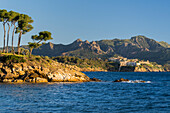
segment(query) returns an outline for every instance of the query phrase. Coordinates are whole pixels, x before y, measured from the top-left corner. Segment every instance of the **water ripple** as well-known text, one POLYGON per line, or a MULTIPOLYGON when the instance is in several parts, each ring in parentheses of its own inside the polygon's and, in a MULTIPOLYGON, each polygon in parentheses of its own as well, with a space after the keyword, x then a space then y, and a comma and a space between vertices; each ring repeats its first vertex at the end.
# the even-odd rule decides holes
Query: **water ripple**
POLYGON ((113 73, 107 72, 101 73, 94 72, 92 73, 90 72, 85 74, 89 75, 88 76, 97 78, 108 81, 114 81, 115 79, 124 78, 132 80, 138 80, 153 81, 148 84, 139 83, 141 84, 118 83, 110 82, 97 82, 75 83, 66 83, 32 84, 0 84, 0 113, 7 112, 67 112, 94 112, 98 113, 99 112, 106 113, 110 112, 121 113, 133 112, 140 113, 153 113, 160 112, 165 113, 170 111, 170 74, 168 73, 113 73))

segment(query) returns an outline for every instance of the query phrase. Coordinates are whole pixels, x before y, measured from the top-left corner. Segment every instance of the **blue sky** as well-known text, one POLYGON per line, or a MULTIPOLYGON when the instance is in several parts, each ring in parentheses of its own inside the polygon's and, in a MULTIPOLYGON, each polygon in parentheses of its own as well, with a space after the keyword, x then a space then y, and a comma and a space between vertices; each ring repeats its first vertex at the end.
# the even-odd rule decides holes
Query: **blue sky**
MULTIPOLYGON (((33 18, 34 22, 33 24, 34 28, 32 31, 22 36, 22 45, 27 44, 31 39, 31 35, 38 34, 38 32, 46 30, 51 32, 53 37, 54 38, 52 42, 57 44, 59 43, 68 44, 79 38, 83 40, 87 40, 92 41, 92 40, 111 39, 117 38, 124 39, 130 39, 130 37, 138 35, 143 35, 158 41, 165 41, 170 43, 170 0, 26 0, 0 0, 0 9, 7 9, 8 11, 13 10, 22 13, 27 14, 33 18)), ((0 29, 0 40, 3 40, 2 24, 1 22, 0 29)), ((18 33, 15 37, 15 46, 17 43, 18 33)), ((3 45, 2 41, 0 41, 0 45, 3 45)))

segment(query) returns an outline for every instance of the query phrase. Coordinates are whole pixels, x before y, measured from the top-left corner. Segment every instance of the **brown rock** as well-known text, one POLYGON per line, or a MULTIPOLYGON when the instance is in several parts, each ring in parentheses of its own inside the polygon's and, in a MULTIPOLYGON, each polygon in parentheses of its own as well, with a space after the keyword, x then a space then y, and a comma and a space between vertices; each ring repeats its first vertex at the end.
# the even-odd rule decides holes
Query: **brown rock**
POLYGON ((32 66, 28 66, 28 68, 27 66, 28 70, 33 70, 32 66))
POLYGON ((66 82, 82 82, 82 80, 75 77, 71 77, 68 79, 63 80, 66 82))
POLYGON ((92 78, 89 80, 97 82, 101 82, 101 80, 96 78, 92 78))
POLYGON ((25 82, 32 82, 32 79, 26 79, 25 82))
MULTIPOLYGON (((22 82, 41 83, 50 81, 53 82, 85 82, 90 81, 90 78, 83 73, 78 71, 81 70, 76 66, 71 66, 67 64, 59 63, 55 61, 52 61, 52 63, 49 63, 44 59, 41 60, 41 63, 36 61, 37 60, 33 61, 28 59, 27 61, 27 58, 25 63, 12 63, 11 66, 6 66, 6 65, 2 63, 0 63, 1 69, 0 76, 0 81, 9 82, 14 82, 18 83, 22 82), (2 67, 1 65, 2 64, 2 67)), ((86 43, 90 43, 88 42, 86 41, 86 43)), ((96 79, 95 81, 97 81, 96 79)))
POLYGON ((3 67, 2 69, 5 74, 11 73, 11 69, 7 67, 3 67))
POLYGON ((35 78, 40 76, 36 73, 32 73, 29 77, 30 78, 35 78))
POLYGON ((147 81, 141 81, 139 82, 145 83, 147 81))
POLYGON ((17 80, 14 80, 12 81, 18 83, 22 83, 25 82, 21 79, 15 79, 17 80))
POLYGON ((34 78, 32 79, 26 79, 25 82, 36 83, 36 79, 34 78))
POLYGON ((19 71, 19 75, 25 75, 25 71, 19 71))
POLYGON ((130 81, 127 79, 122 78, 118 80, 113 81, 115 82, 119 82, 130 81))
POLYGON ((38 78, 35 78, 36 83, 44 83, 48 82, 48 80, 44 78, 36 77, 38 78))
POLYGON ((21 64, 22 68, 23 71, 27 71, 28 69, 28 68, 27 64, 23 63, 25 64, 21 64))
POLYGON ((0 68, 4 67, 3 66, 3 63, 0 63, 0 68))
POLYGON ((3 76, 4 79, 11 79, 18 78, 20 76, 18 74, 14 74, 10 73, 3 76))
POLYGON ((15 68, 14 67, 14 71, 18 72, 21 71, 22 71, 22 67, 20 66, 15 68))
POLYGON ((50 81, 51 79, 51 82, 63 82, 64 80, 64 76, 62 74, 58 73, 52 73, 54 74, 49 74, 48 77, 50 81))
POLYGON ((14 80, 12 79, 4 79, 3 82, 6 83, 10 83, 14 80))
POLYGON ((120 80, 116 80, 113 82, 122 82, 120 80))
POLYGON ((5 74, 1 72, 0 73, 0 78, 4 76, 5 76, 5 74))

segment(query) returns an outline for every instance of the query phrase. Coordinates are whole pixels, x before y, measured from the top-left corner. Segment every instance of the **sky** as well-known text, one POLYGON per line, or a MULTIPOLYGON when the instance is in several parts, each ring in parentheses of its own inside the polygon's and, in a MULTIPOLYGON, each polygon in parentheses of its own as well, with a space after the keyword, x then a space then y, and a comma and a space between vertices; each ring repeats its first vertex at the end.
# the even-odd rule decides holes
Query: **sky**
MULTIPOLYGON (((34 21, 33 25, 34 29, 31 31, 23 35, 22 38, 21 45, 24 45, 31 41, 32 43, 31 36, 37 34, 41 31, 49 31, 52 33, 52 37, 55 38, 50 42, 57 44, 61 43, 64 44, 68 44, 79 38, 83 40, 94 41, 98 40, 119 38, 120 39, 129 39, 134 36, 143 35, 149 38, 153 39, 157 41, 164 41, 170 43, 170 0, 0 0, 0 9, 5 9, 9 11, 11 10, 31 16, 34 21)), ((2 46, 3 36, 3 27, 1 22, 0 25, 0 41, 0 46, 2 46)), ((18 33, 15 36, 15 46, 17 45, 18 33)))

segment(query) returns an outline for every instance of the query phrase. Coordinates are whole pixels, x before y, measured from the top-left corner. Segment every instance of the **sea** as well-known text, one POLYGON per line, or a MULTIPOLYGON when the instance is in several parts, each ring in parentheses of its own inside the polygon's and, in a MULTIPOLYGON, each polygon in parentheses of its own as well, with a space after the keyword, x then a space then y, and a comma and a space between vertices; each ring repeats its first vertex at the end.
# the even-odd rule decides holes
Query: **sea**
POLYGON ((95 82, 73 83, 55 83, 33 84, 28 83, 20 84, 8 84, 0 83, 0 113, 61 113, 170 113, 170 73, 166 72, 140 72, 142 73, 134 72, 83 72, 87 75, 92 78, 94 77, 102 80, 102 82, 95 82), (115 80, 122 78, 132 80, 129 82, 112 82, 115 80), (146 81, 145 83, 139 82, 133 82, 135 81, 139 81, 142 80, 146 81))

